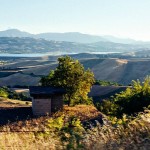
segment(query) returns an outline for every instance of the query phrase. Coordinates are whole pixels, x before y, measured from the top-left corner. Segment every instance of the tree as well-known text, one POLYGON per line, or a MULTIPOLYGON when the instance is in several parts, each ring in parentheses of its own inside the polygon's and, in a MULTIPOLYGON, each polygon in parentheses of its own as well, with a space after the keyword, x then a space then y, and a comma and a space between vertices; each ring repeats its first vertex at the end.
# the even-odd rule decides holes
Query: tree
POLYGON ((51 71, 50 72, 48 76, 42 77, 40 81, 43 87, 44 86, 55 86, 62 87, 66 89, 66 93, 65 97, 66 101, 67 99, 68 105, 73 105, 81 103, 87 103, 88 101, 88 97, 87 95, 89 91, 90 93, 90 89, 93 83, 95 82, 94 75, 89 69, 87 70, 86 71, 81 63, 77 60, 75 60, 68 56, 63 57, 59 58, 58 59, 58 66, 55 70, 51 71))

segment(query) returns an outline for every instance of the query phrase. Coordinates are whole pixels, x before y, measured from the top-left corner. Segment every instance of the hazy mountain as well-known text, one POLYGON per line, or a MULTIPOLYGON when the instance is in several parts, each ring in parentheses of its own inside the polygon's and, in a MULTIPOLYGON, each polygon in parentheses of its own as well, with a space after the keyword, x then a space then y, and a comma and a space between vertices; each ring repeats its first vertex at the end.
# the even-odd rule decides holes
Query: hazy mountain
MULTIPOLYGON (((39 38, 43 38, 47 40, 64 41, 72 42, 83 43, 93 43, 101 41, 105 42, 107 41, 116 43, 131 44, 141 44, 146 43, 141 41, 136 41, 132 39, 127 39, 119 38, 112 36, 99 36, 86 34, 75 32, 59 33, 49 33, 33 34, 29 34, 31 33, 21 31, 17 29, 8 29, 10 30, 0 31, 0 37, 28 37, 39 38)), ((147 44, 149 44, 148 42, 147 44)))
POLYGON ((104 41, 93 43, 79 43, 63 41, 51 41, 40 38, 22 37, 23 38, 17 37, 0 37, 0 52, 3 53, 21 53, 19 54, 28 53, 40 53, 61 52, 61 54, 64 53, 89 53, 108 52, 132 52, 140 50, 145 50, 145 48, 139 45, 125 44, 109 42, 104 41))
POLYGON ((0 53, 21 53, 19 54, 26 53, 43 53, 56 52, 54 53, 61 52, 77 53, 81 52, 90 51, 91 49, 91 47, 87 45, 83 44, 76 43, 70 42, 53 41, 49 41, 44 39, 38 39, 27 37, 22 38, 18 37, 0 37, 0 53))
POLYGON ((7 29, 9 30, 1 31, 0 32, 0 37, 32 37, 33 35, 27 32, 24 32, 17 29, 7 29))
POLYGON ((92 35, 84 34, 76 32, 60 33, 49 33, 33 34, 29 34, 31 33, 21 31, 17 29, 8 29, 10 30, 0 31, 0 37, 25 37, 42 38, 47 40, 64 41, 72 42, 83 43, 92 43, 100 41, 107 41, 107 39, 104 39, 104 38, 100 36, 96 36, 92 35))
POLYGON ((108 40, 100 36, 96 36, 92 35, 84 34, 76 32, 69 32, 67 33, 43 33, 35 35, 35 37, 39 38, 43 38, 49 40, 64 41, 74 42, 81 43, 94 43, 100 41, 108 41, 108 40))
POLYGON ((138 42, 138 41, 128 38, 120 38, 108 35, 104 35, 106 36, 103 36, 103 38, 108 40, 109 41, 116 43, 120 43, 129 44, 134 44, 138 42))

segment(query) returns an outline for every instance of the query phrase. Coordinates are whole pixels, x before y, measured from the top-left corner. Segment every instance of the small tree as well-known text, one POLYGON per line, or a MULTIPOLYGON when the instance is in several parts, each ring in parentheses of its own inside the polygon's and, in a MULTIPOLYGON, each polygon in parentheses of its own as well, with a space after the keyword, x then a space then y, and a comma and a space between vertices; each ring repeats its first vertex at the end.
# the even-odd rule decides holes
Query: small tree
POLYGON ((94 74, 88 69, 89 70, 85 70, 82 64, 77 60, 75 60, 68 56, 63 57, 59 58, 58 59, 59 63, 57 68, 49 73, 49 75, 41 78, 40 83, 41 81, 42 86, 57 86, 65 88, 67 93, 64 98, 68 101, 68 105, 73 105, 81 103, 88 103, 88 97, 87 95, 89 91, 90 93, 90 89, 92 85, 95 81, 94 78, 94 74))

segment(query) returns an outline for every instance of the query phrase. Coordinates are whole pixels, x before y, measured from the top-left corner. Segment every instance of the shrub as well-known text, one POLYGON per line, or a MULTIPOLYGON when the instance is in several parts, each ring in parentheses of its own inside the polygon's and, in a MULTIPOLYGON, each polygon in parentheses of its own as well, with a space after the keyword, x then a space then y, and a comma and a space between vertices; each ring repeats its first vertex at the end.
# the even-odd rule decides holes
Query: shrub
POLYGON ((105 114, 110 115, 114 115, 115 117, 116 114, 117 106, 113 101, 109 100, 103 100, 102 103, 97 103, 96 106, 99 111, 104 113, 105 114))
POLYGON ((148 107, 149 104, 150 106, 150 77, 146 77, 143 83, 142 84, 139 80, 135 81, 132 81, 132 88, 127 88, 126 91, 122 92, 121 93, 116 95, 113 100, 116 105, 118 105, 117 113, 120 115, 123 115, 121 114, 125 113, 130 115, 144 110, 144 107, 148 107))
POLYGON ((81 141, 84 129, 79 119, 74 116, 65 116, 63 115, 56 118, 50 118, 48 121, 48 122, 47 126, 50 132, 41 133, 38 135, 45 137, 49 135, 53 132, 55 132, 55 135, 59 137, 60 137, 62 144, 65 148, 65 149, 69 150, 72 149, 76 149, 83 148, 83 144, 82 146, 81 141))
POLYGON ((31 98, 22 93, 18 93, 14 91, 11 91, 9 88, 5 87, 1 87, 0 90, 0 97, 9 98, 10 99, 14 99, 26 101, 31 101, 31 98))
POLYGON ((8 93, 7 89, 4 87, 2 88, 0 88, 0 97, 2 97, 7 98, 9 94, 8 93))
POLYGON ((144 107, 148 107, 150 104, 150 77, 146 77, 143 83, 142 84, 139 80, 135 81, 132 81, 132 88, 128 88, 124 91, 120 93, 115 95, 111 100, 103 100, 102 103, 98 104, 97 107, 98 109, 108 115, 116 116, 120 117, 124 114, 126 114, 131 115, 139 112, 144 110, 144 107))

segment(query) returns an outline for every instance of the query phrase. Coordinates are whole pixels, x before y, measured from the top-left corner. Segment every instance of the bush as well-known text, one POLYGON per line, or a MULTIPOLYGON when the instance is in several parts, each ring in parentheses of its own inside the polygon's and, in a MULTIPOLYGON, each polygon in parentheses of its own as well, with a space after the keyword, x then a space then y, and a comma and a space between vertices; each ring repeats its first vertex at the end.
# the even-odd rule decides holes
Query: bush
POLYGON ((3 87, 1 88, 0 89, 0 97, 2 97, 7 98, 9 94, 8 93, 7 88, 3 87))
POLYGON ((118 93, 114 99, 114 103, 119 106, 117 110, 119 115, 123 115, 121 114, 125 113, 130 115, 144 110, 144 107, 148 107, 149 104, 150 106, 150 77, 146 77, 143 83, 142 84, 139 80, 135 81, 132 81, 132 88, 127 88, 126 91, 122 92, 119 95, 118 93))
POLYGON ((103 114, 112 115, 114 116, 118 114, 116 114, 117 108, 117 106, 113 101, 109 100, 104 100, 100 103, 97 103, 96 106, 99 111, 105 113, 103 114))
POLYGON ((74 149, 79 149, 83 148, 83 144, 82 146, 81 141, 83 138, 83 133, 84 129, 82 125, 80 120, 74 116, 65 116, 63 115, 56 118, 51 118, 48 120, 47 127, 49 130, 49 132, 40 133, 39 135, 41 136, 41 135, 45 137, 49 136, 52 132, 54 132, 56 136, 60 137, 62 144, 67 150, 74 149))
POLYGON ((146 77, 143 83, 142 84, 139 80, 135 81, 132 81, 132 88, 128 88, 124 91, 120 93, 115 95, 111 100, 105 100, 100 104, 97 105, 97 108, 101 111, 108 115, 114 115, 112 116, 118 115, 116 116, 120 117, 124 114, 126 114, 131 115, 139 112, 144 110, 144 107, 148 107, 149 104, 150 106, 150 77, 146 77))
POLYGON ((9 88, 5 87, 1 87, 0 90, 0 97, 9 98, 10 99, 14 99, 26 101, 31 101, 31 98, 22 93, 18 93, 14 91, 9 90, 9 88))

